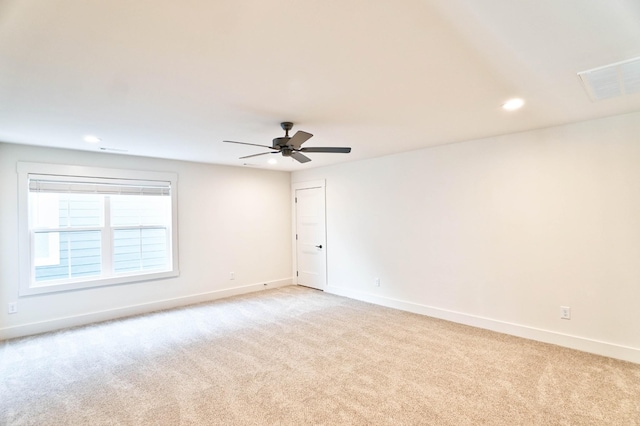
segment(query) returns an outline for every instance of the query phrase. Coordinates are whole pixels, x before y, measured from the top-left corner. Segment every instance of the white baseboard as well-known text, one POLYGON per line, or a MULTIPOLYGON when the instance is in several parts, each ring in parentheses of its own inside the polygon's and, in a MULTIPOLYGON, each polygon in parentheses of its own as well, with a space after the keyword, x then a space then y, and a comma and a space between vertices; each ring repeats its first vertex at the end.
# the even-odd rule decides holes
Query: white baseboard
POLYGON ((237 287, 158 301, 73 316, 3 328, 0 328, 0 340, 26 336, 104 321, 161 310, 190 305, 263 290, 271 288, 281 287, 292 284, 292 278, 284 279, 237 287))
POLYGON ((448 310, 390 298, 359 291, 329 285, 325 290, 330 293, 383 306, 397 309, 480 328, 560 346, 595 354, 640 364, 640 349, 615 344, 536 328, 448 310))

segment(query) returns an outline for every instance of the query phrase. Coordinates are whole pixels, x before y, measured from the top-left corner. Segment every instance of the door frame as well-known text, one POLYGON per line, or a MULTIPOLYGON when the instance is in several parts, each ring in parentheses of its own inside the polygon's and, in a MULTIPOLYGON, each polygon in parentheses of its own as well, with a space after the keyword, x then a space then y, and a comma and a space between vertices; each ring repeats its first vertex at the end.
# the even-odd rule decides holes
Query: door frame
POLYGON ((293 284, 298 285, 297 266, 297 243, 296 239, 297 227, 297 221, 296 192, 298 190, 305 189, 320 188, 322 189, 324 213, 324 227, 325 233, 324 237, 325 241, 325 247, 323 251, 324 256, 325 274, 324 273, 325 281, 322 288, 326 288, 328 284, 328 273, 326 239, 327 232, 326 219, 326 192, 325 179, 310 181, 292 183, 291 188, 292 223, 292 278, 293 284))

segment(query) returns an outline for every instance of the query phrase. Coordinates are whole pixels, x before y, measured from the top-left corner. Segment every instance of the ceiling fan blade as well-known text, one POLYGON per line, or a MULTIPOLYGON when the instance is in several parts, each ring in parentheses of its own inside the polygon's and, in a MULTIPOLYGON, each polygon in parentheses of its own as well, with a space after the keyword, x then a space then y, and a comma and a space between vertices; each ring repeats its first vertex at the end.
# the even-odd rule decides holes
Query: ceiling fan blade
POLYGON ((226 143, 231 143, 247 145, 262 147, 270 149, 274 149, 273 147, 264 145, 248 143, 244 142, 241 142, 224 140, 222 141, 226 143))
POLYGON ((279 153, 279 151, 276 151, 272 152, 268 152, 256 154, 240 157, 238 158, 240 159, 244 159, 258 156, 270 154, 274 154, 279 153))
POLYGON ((350 153, 352 148, 348 147, 306 147, 308 148, 303 148, 299 149, 300 152, 323 153, 350 153))
POLYGON ((288 144, 292 146, 296 149, 299 149, 302 144, 313 136, 314 135, 303 131, 297 131, 289 141, 288 144))
POLYGON ((302 154, 298 152, 293 152, 291 155, 291 157, 301 163, 305 163, 311 161, 311 159, 302 154))

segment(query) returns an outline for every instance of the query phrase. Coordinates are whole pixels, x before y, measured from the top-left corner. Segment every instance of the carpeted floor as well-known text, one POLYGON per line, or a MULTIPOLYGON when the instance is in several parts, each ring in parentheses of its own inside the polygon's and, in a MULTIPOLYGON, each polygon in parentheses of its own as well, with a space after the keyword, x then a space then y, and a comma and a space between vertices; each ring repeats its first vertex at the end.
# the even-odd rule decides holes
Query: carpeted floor
POLYGON ((640 365, 628 363, 355 301, 300 287, 291 286, 204 304, 14 340, 0 342, 0 425, 176 425, 181 424, 276 425, 375 425, 640 425, 640 365))

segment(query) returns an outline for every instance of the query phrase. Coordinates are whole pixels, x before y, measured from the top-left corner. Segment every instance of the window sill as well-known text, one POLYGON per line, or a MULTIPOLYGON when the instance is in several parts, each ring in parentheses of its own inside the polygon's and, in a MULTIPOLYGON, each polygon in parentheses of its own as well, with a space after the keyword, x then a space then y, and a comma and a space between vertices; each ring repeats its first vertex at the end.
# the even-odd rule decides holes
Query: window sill
POLYGON ((22 296, 28 296, 52 293, 82 290, 91 288, 138 283, 143 282, 153 281, 171 278, 175 278, 179 276, 179 270, 173 270, 154 273, 148 273, 134 274, 123 276, 106 278, 86 279, 71 282, 67 281, 64 283, 58 283, 54 281, 41 283, 32 285, 28 288, 21 289, 19 295, 22 296))

